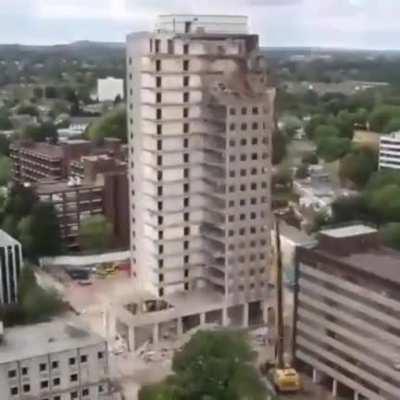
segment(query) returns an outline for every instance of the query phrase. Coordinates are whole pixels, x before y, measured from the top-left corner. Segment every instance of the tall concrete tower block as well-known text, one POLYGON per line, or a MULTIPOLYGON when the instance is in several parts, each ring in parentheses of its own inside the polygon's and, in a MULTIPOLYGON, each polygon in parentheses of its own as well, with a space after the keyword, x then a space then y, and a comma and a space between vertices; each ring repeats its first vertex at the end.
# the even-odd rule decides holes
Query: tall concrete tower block
POLYGON ((128 36, 127 47, 128 116, 130 160, 131 255, 137 270, 137 278, 158 297, 165 297, 178 291, 190 293, 194 291, 207 289, 220 294, 227 306, 261 301, 267 297, 270 260, 271 198, 271 141, 274 124, 274 102, 275 90, 269 86, 265 60, 260 54, 258 36, 249 33, 247 17, 237 16, 166 15, 159 17, 154 32, 136 33, 128 36))

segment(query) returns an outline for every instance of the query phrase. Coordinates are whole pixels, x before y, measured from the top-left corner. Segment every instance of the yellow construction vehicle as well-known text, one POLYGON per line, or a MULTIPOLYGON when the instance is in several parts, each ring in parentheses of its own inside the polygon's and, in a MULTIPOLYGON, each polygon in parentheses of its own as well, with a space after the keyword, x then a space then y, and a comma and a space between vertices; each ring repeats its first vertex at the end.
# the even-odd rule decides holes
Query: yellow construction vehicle
POLYGON ((296 369, 289 365, 285 364, 284 355, 284 347, 285 335, 284 328, 283 283, 283 273, 280 236, 279 215, 275 215, 275 230, 276 252, 276 311, 275 316, 276 328, 275 359, 275 365, 272 370, 272 375, 273 383, 277 392, 284 393, 292 392, 293 393, 299 392, 302 388, 302 384, 300 376, 296 369))

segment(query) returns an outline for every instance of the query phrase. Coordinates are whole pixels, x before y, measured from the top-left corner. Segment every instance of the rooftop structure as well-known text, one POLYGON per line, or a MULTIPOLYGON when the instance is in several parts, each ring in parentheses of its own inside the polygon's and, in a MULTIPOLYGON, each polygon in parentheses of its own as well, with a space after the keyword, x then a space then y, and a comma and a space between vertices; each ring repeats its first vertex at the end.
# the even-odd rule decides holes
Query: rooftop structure
POLYGON ((400 130, 399 132, 395 132, 388 135, 381 135, 379 143, 379 169, 389 169, 400 170, 400 130))
POLYGON ((296 359, 314 368, 313 377, 316 382, 331 382, 333 394, 338 396, 346 387, 354 390, 354 398, 361 398, 393 400, 398 398, 400 383, 398 371, 400 356, 400 325, 398 320, 392 317, 400 310, 400 254, 383 246, 378 231, 367 226, 358 225, 350 227, 321 231, 318 241, 300 248, 298 257, 294 339, 296 359))

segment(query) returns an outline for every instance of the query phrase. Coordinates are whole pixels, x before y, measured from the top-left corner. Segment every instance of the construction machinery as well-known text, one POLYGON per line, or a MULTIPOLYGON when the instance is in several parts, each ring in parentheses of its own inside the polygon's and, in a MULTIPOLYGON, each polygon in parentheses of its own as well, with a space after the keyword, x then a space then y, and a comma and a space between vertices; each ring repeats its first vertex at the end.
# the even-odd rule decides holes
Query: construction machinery
POLYGON ((275 364, 271 371, 272 378, 276 391, 281 393, 298 392, 302 389, 302 384, 300 376, 294 367, 285 363, 284 355, 285 341, 284 316, 283 291, 283 273, 280 232, 279 215, 275 215, 275 231, 276 253, 276 305, 275 320, 276 324, 275 347, 275 364))

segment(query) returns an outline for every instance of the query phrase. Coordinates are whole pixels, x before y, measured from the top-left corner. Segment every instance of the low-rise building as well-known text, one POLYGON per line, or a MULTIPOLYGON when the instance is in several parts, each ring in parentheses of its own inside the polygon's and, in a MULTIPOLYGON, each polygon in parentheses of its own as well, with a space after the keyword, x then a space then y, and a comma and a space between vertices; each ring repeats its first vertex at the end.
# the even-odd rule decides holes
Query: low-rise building
POLYGON ((70 178, 57 181, 43 181, 35 185, 34 187, 41 201, 49 202, 54 204, 59 220, 62 238, 69 249, 75 249, 79 247, 79 230, 81 223, 85 218, 95 215, 104 215, 112 223, 114 236, 114 246, 119 247, 127 247, 129 242, 129 220, 127 164, 107 155, 93 155, 83 157, 78 161, 71 162, 70 171, 70 178))
POLYGON ((114 102, 116 98, 119 97, 122 99, 124 98, 124 80, 111 77, 108 77, 104 79, 98 79, 97 83, 98 99, 99 102, 110 101, 114 102))
POLYGON ((12 304, 18 302, 18 282, 23 266, 22 247, 20 243, 5 232, 0 229, 0 279, 1 283, 0 288, 0 304, 12 304))
POLYGON ((110 400, 109 364, 107 344, 104 339, 75 324, 70 324, 63 321, 59 321, 28 326, 16 327, 2 331, 0 345, 0 391, 2 399, 19 400, 25 399, 78 400, 110 400))
POLYGON ((84 133, 93 122, 97 120, 97 117, 74 117, 70 119, 69 127, 65 128, 58 129, 58 133, 60 138, 71 138, 75 137, 80 136, 84 133))
POLYGON ((121 152, 121 141, 113 138, 106 138, 103 145, 97 146, 91 142, 86 140, 71 140, 57 144, 43 143, 38 143, 30 141, 23 141, 12 143, 10 147, 10 154, 13 164, 12 169, 13 181, 19 183, 33 183, 49 179, 56 180, 67 179, 70 174, 70 167, 73 161, 79 161, 83 156, 103 154, 112 155, 119 159, 121 152))
POLYGON ((400 320, 396 317, 400 310, 400 253, 383 246, 378 231, 367 226, 356 225, 322 231, 318 241, 299 249, 296 271, 296 282, 294 332, 294 353, 297 360, 312 370, 314 381, 332 385, 333 396, 338 395, 344 391, 353 391, 355 400, 363 399, 380 400, 398 400, 400 393, 400 320))
POLYGON ((389 135, 381 135, 379 143, 379 169, 391 169, 400 170, 400 130, 399 132, 395 132, 389 135))

